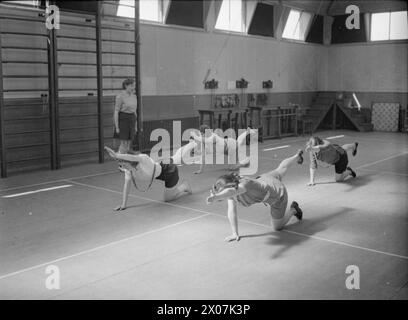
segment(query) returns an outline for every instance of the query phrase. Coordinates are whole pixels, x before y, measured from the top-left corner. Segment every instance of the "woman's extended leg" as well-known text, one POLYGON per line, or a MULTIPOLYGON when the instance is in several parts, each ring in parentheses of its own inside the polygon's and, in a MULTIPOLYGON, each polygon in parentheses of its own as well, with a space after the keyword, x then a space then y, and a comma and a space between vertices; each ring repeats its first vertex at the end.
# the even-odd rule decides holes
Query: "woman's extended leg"
POLYGON ((302 164, 303 162, 303 152, 302 150, 298 150, 298 152, 293 156, 283 160, 278 167, 274 170, 272 171, 277 172, 278 172, 281 177, 283 177, 286 173, 289 168, 290 167, 295 163, 302 164))
POLYGON ((341 147, 347 152, 352 152, 353 156, 355 156, 357 152, 358 143, 357 142, 350 144, 346 144, 341 147))

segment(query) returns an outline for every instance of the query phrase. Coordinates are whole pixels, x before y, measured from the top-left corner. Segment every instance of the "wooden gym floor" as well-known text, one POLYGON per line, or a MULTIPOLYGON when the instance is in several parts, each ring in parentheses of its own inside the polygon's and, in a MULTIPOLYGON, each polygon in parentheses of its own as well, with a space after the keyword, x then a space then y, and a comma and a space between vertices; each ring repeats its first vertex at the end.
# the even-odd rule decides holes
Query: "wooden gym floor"
MULTIPOLYGON (((119 214, 111 211, 121 200, 122 178, 113 162, 25 174, 0 180, 0 299, 408 299, 408 136, 404 134, 382 133, 361 133, 349 131, 319 132, 320 137, 345 136, 332 139, 335 143, 342 144, 356 141, 360 143, 357 157, 350 157, 351 167, 356 170, 358 177, 345 183, 333 183, 333 168, 318 168, 316 186, 308 188, 308 156, 302 166, 296 166, 284 177, 290 200, 298 201, 304 212, 304 220, 298 223, 293 219, 283 232, 271 232, 268 209, 261 204, 239 210, 241 242, 225 243, 222 239, 230 234, 225 202, 207 206, 204 201, 216 177, 224 173, 223 166, 206 167, 205 175, 194 175, 197 165, 179 167, 183 178, 189 180, 195 193, 171 203, 161 203, 162 183, 157 181, 147 193, 138 192, 132 187, 128 210, 119 214), (346 268, 350 265, 358 266, 360 273, 360 290, 346 289, 346 268), (60 290, 46 289, 46 269, 51 264, 60 269, 60 290), (40 190, 44 191, 30 194, 23 193, 40 190)), ((259 148, 259 173, 274 169, 280 161, 305 145, 306 137, 294 137, 285 139, 265 141, 259 148), (281 146, 289 147, 266 151, 281 146)))

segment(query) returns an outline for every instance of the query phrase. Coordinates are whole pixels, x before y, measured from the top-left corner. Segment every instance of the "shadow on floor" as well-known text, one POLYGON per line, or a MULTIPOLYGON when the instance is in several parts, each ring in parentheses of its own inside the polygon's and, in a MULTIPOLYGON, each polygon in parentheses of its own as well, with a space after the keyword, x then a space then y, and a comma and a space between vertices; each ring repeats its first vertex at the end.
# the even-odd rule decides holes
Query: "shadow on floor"
MULTIPOLYGON (((311 219, 307 219, 288 225, 284 230, 302 233, 306 235, 311 236, 329 228, 331 226, 327 223, 333 219, 351 212, 356 209, 346 207, 342 207, 341 210, 322 217, 311 219)), ((273 231, 265 233, 240 236, 242 238, 250 238, 272 236, 267 239, 267 243, 274 246, 280 246, 280 248, 273 254, 272 259, 277 258, 292 247, 297 246, 310 239, 309 237, 295 234, 291 237, 288 237, 288 233, 283 231, 273 231)))
POLYGON ((349 178, 344 182, 342 182, 346 184, 350 187, 347 189, 343 191, 347 192, 353 191, 356 189, 366 185, 373 180, 373 178, 377 175, 375 174, 365 174, 359 175, 358 171, 357 173, 357 177, 355 178, 349 178))

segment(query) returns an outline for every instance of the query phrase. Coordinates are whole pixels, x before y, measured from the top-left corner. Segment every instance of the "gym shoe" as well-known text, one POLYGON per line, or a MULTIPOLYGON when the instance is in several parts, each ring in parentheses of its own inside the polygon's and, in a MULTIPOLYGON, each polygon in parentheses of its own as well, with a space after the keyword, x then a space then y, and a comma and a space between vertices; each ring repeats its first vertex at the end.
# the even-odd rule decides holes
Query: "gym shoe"
POLYGON ((290 207, 295 209, 296 211, 295 216, 298 220, 302 220, 303 215, 303 211, 300 208, 297 202, 295 201, 293 201, 290 207))
POLYGON ((353 171, 350 167, 346 167, 348 168, 346 169, 350 171, 353 178, 356 178, 356 174, 355 171, 353 171))
POLYGON ((302 164, 304 160, 303 157, 303 150, 299 150, 298 153, 299 160, 298 158, 297 162, 298 164, 302 164))
POLYGON ((352 153, 353 156, 356 156, 357 152, 358 144, 358 142, 355 142, 355 148, 352 153))

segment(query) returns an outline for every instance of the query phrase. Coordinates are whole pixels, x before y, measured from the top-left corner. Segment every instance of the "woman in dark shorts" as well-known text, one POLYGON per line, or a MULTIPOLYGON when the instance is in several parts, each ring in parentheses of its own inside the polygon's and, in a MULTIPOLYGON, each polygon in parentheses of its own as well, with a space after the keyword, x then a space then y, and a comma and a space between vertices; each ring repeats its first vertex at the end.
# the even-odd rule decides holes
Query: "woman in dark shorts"
POLYGON ((137 130, 136 111, 137 113, 137 99, 135 93, 135 84, 133 79, 126 79, 122 85, 123 91, 117 95, 115 102, 114 117, 114 123, 115 127, 114 134, 114 138, 119 139, 120 143, 119 152, 124 154, 129 152, 131 144, 137 130))
POLYGON ((190 185, 185 181, 179 184, 179 179, 178 168, 170 158, 170 164, 159 163, 155 161, 146 154, 127 154, 115 153, 112 149, 105 147, 110 156, 119 162, 119 169, 125 173, 125 181, 123 191, 122 204, 113 210, 118 211, 125 210, 130 189, 129 190, 130 182, 133 182, 135 188, 141 191, 147 191, 152 184, 154 179, 161 180, 165 182, 164 201, 171 201, 187 194, 193 194, 190 185), (149 183, 149 185, 146 190, 140 190, 137 183, 142 181, 149 183))
POLYGON ((348 176, 356 177, 356 173, 348 166, 348 160, 347 151, 351 151, 353 156, 357 155, 358 142, 350 144, 346 144, 340 147, 339 145, 331 143, 318 137, 313 137, 306 143, 306 151, 309 151, 310 159, 310 181, 307 185, 311 186, 315 185, 314 177, 318 162, 324 166, 329 165, 335 165, 335 182, 343 182, 348 176))

